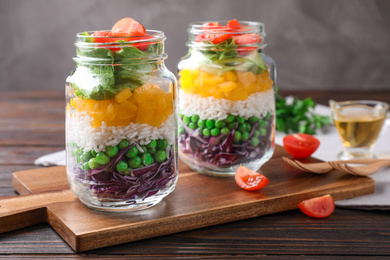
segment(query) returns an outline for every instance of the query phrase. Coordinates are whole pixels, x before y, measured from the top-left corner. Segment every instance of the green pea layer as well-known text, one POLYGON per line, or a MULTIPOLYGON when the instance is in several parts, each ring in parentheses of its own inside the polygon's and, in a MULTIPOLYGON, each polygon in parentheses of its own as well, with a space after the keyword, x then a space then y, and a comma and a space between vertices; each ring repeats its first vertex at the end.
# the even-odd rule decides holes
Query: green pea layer
MULTIPOLYGON (((234 134, 233 142, 237 144, 241 142, 247 142, 252 128, 255 123, 258 122, 257 126, 250 140, 250 144, 253 146, 257 146, 259 143, 262 137, 266 136, 270 118, 271 116, 269 112, 265 117, 259 118, 253 116, 247 119, 240 116, 236 116, 229 114, 226 119, 222 120, 202 119, 197 115, 192 115, 191 117, 183 115, 179 115, 183 123, 193 130, 199 129, 199 134, 203 135, 207 137, 215 136, 219 136, 221 134, 227 135, 237 126, 236 130, 234 134)), ((181 125, 179 128, 179 135, 184 134, 185 130, 181 125)))
MULTIPOLYGON (((167 159, 166 149, 168 145, 167 140, 163 139, 151 140, 147 145, 139 145, 140 149, 133 145, 125 154, 125 158, 128 160, 121 160, 116 166, 116 170, 125 174, 126 175, 130 175, 130 170, 148 166, 156 162, 160 163, 167 159)), ((106 146, 105 151, 97 152, 93 150, 85 152, 83 148, 78 148, 72 152, 72 156, 76 158, 78 163, 82 164, 82 168, 86 171, 106 165, 121 150, 128 148, 130 144, 129 140, 123 139, 118 145, 112 146, 106 146)))

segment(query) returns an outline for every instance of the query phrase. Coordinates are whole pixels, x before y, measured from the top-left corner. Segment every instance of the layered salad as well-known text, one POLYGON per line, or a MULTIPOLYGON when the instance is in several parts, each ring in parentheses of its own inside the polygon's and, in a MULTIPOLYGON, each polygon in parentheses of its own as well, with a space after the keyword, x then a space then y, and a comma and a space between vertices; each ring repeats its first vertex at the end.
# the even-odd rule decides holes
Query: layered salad
POLYGON ((182 159, 197 171, 208 173, 214 173, 233 172, 240 165, 245 165, 256 170, 271 157, 274 149, 275 109, 275 102, 274 83, 270 75, 270 70, 265 64, 263 59, 264 55, 258 52, 258 46, 261 42, 261 37, 235 20, 231 20, 224 27, 217 22, 204 23, 194 39, 189 53, 179 64, 179 82, 180 86, 179 95, 179 152, 182 159))
POLYGON ((76 42, 77 52, 75 71, 68 77, 67 91, 66 130, 68 178, 72 189, 84 204, 95 208, 116 207, 120 208, 159 200, 173 190, 177 177, 174 148, 175 140, 175 122, 173 108, 172 82, 162 80, 158 73, 159 62, 149 60, 162 52, 162 38, 158 35, 148 34, 142 25, 130 18, 121 19, 110 31, 85 32, 79 35, 76 42))

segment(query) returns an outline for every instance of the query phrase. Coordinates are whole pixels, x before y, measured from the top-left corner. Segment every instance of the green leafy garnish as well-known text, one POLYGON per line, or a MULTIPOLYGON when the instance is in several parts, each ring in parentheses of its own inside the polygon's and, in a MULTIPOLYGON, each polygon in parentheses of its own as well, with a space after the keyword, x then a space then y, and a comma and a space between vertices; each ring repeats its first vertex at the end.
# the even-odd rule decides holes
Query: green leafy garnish
MULTIPOLYGON (((90 37, 85 37, 87 38, 83 38, 82 41, 89 42, 93 42, 93 39, 90 37)), ((84 32, 80 34, 83 36, 91 36, 87 33, 89 32, 84 31, 84 32)))
POLYGON ((234 58, 239 57, 239 54, 235 47, 237 47, 232 37, 218 44, 214 44, 210 41, 206 41, 202 42, 203 44, 212 45, 214 46, 212 48, 208 46, 207 50, 202 50, 203 55, 208 59, 213 62, 219 61, 228 58, 234 58))
POLYGON ((279 95, 277 88, 276 90, 276 130, 281 132, 290 133, 300 133, 315 134, 316 130, 320 129, 327 125, 331 125, 331 120, 329 116, 324 116, 318 115, 314 113, 314 108, 316 107, 316 103, 310 98, 300 99, 293 97, 292 102, 287 103, 287 100, 279 95))
POLYGON ((196 56, 201 55, 203 57, 199 57, 201 69, 202 70, 212 74, 220 76, 228 71, 238 70, 247 72, 248 71, 252 71, 255 75, 263 73, 267 68, 260 53, 256 50, 251 50, 248 54, 244 56, 240 56, 233 38, 230 38, 218 44, 214 44, 211 42, 206 41, 202 42, 208 45, 205 49, 195 50, 190 50, 187 56, 192 54, 196 56), (209 46, 214 45, 211 47, 209 46))
MULTIPOLYGON (((88 46, 77 49, 77 55, 85 59, 77 64, 77 68, 72 77, 74 89, 76 89, 75 94, 84 99, 89 98, 95 100, 100 100, 111 99, 119 92, 125 88, 129 88, 132 90, 145 84, 153 71, 157 70, 158 66, 157 62, 150 62, 147 57, 154 56, 162 49, 162 43, 151 43, 144 52, 135 47, 131 46, 121 47, 112 47, 121 49, 117 51, 113 51, 109 48, 94 46, 88 46), (92 58, 87 62, 83 62, 88 60, 85 58, 92 58)), ((82 35, 89 36, 86 32, 82 35)), ((119 40, 117 43, 124 42, 119 40)))

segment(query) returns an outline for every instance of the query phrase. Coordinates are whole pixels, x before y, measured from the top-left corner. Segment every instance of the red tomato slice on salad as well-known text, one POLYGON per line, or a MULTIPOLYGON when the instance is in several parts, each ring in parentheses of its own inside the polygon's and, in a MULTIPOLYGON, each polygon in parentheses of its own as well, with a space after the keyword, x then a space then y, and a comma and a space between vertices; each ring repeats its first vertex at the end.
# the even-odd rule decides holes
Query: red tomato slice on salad
POLYGON ((241 24, 235 19, 233 19, 229 21, 226 26, 227 27, 231 29, 237 29, 241 27, 241 24))
POLYGON ((250 44, 254 43, 261 42, 261 38, 255 34, 254 33, 252 34, 243 34, 235 36, 233 36, 234 40, 237 45, 250 44))
MULTIPOLYGON (((110 32, 104 31, 95 31, 92 35, 93 36, 97 36, 97 37, 92 39, 94 39, 94 42, 101 43, 113 43, 121 39, 109 38, 110 34, 110 32)), ((120 50, 120 48, 110 47, 110 45, 103 45, 99 47, 107 48, 115 52, 116 51, 120 50)))
MULTIPOLYGON (((139 40, 152 39, 154 36, 147 35, 144 26, 138 22, 131 18, 123 18, 116 23, 112 28, 110 32, 102 31, 97 31, 91 36, 105 36, 104 38, 102 37, 95 38, 95 42, 106 43, 113 43, 119 41, 134 41, 139 40), (120 36, 131 36, 135 38, 116 38, 116 37, 120 36), (109 38, 114 36, 115 38, 109 38)), ((144 42, 146 43, 140 42, 142 43, 134 43, 133 46, 138 48, 139 50, 144 51, 148 48, 150 42, 144 42)), ((121 49, 119 48, 112 47, 109 45, 105 46, 100 46, 102 47, 110 49, 113 51, 117 51, 121 49)))
POLYGON ((223 32, 222 31, 219 35, 218 33, 212 34, 198 34, 195 40, 196 42, 209 41, 213 43, 213 44, 217 44, 221 43, 230 38, 232 38, 233 35, 231 34, 227 34, 223 32))
POLYGON ((335 208, 335 204, 333 199, 330 195, 327 195, 303 201, 298 205, 299 208, 305 215, 316 218, 324 218, 329 216, 334 212, 335 208))
POLYGON ((208 22, 210 23, 205 23, 202 25, 202 29, 205 30, 216 29, 220 29, 224 28, 218 23, 220 22, 208 22))
POLYGON ((315 137, 311 135, 307 134, 290 134, 292 135, 288 135, 283 138, 283 142, 285 150, 292 156, 296 158, 306 158, 310 156, 316 151, 320 144, 320 141, 315 137))
POLYGON ((218 44, 230 38, 234 35, 226 33, 225 27, 220 25, 218 22, 210 22, 208 23, 204 23, 202 26, 202 30, 206 33, 198 34, 195 40, 196 42, 209 41, 213 43, 214 44, 218 44))
POLYGON ((239 166, 235 174, 235 180, 238 185, 239 186, 244 189, 247 190, 251 191, 258 190, 265 187, 267 185, 268 185, 269 181, 265 176, 259 173, 249 169, 243 166, 239 166))
MULTIPOLYGON (((96 31, 91 35, 94 36, 100 37, 100 36, 104 37, 108 36, 109 32, 107 31, 96 31)), ((116 39, 108 38, 94 38, 94 42, 99 42, 103 43, 110 42, 110 40, 114 40, 116 39)))
MULTIPOLYGON (((142 51, 146 51, 148 47, 150 44, 150 42, 141 42, 139 43, 135 43, 131 45, 135 47, 136 47, 140 50, 142 51)), ((154 37, 152 36, 140 36, 135 39, 140 40, 152 39, 154 37)))
POLYGON ((120 20, 112 27, 110 35, 113 36, 137 36, 146 35, 146 31, 143 25, 132 18, 127 17, 120 20))
MULTIPOLYGON (((261 42, 261 38, 255 34, 241 34, 239 35, 234 35, 233 37, 235 44, 240 45, 252 44, 261 42)), ((245 55, 246 53, 254 50, 258 48, 256 47, 237 47, 237 49, 240 55, 245 55)))

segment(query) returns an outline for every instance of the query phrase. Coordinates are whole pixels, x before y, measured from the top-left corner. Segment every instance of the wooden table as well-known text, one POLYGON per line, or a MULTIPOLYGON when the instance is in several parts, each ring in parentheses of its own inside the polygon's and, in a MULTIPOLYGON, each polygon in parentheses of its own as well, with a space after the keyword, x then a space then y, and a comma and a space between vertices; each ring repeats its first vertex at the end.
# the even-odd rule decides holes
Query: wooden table
MULTIPOLYGON (((275 258, 286 259, 299 258, 303 256, 318 259, 340 258, 347 259, 390 259, 390 213, 386 211, 371 211, 336 208, 335 212, 328 219, 316 219, 308 217, 296 210, 175 234, 76 254, 50 226, 42 224, 0 235, 0 258, 22 258, 26 257, 43 258, 75 258, 82 257, 105 258, 158 259, 244 259, 275 258)), ((0 197, 17 195, 11 185, 11 174, 16 171, 38 168, 33 162, 39 156, 64 149, 64 91, 27 91, 25 92, 3 92, 0 96, 0 197)), ((357 99, 374 99, 390 102, 390 92, 332 92, 328 91, 316 92, 292 92, 281 91, 282 95, 292 94, 299 97, 311 97, 319 103, 326 104, 331 97, 336 100, 357 99)))

